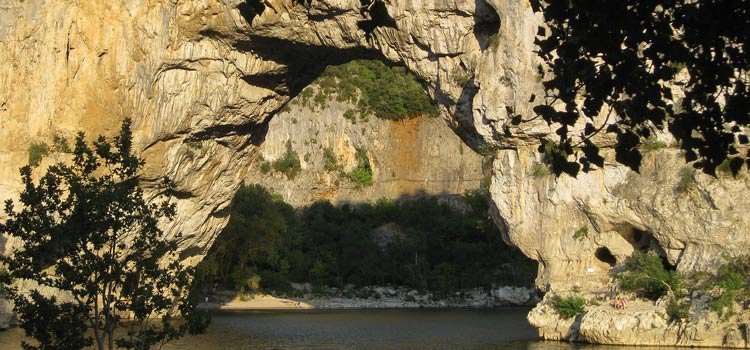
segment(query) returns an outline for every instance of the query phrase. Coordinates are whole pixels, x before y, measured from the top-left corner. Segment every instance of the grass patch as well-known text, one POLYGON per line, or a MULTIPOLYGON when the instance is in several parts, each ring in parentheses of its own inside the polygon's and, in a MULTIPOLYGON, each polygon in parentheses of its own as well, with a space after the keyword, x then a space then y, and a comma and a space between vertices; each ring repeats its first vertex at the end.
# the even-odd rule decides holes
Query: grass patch
POLYGON ((642 141, 638 146, 639 150, 643 153, 647 153, 651 152, 668 147, 668 144, 655 138, 649 138, 642 141))
POLYGON ((547 176, 551 174, 550 170, 548 165, 543 163, 534 163, 532 166, 532 170, 531 172, 534 178, 538 178, 547 176))
POLYGON ((680 194, 685 193, 695 187, 696 180, 695 179, 695 169, 691 167, 685 167, 680 170, 679 175, 679 180, 677 184, 674 189, 676 193, 680 194))
POLYGON ((261 173, 266 174, 268 174, 271 170, 271 166, 269 162, 267 161, 263 161, 260 165, 260 169, 261 173))
POLYGON ((50 151, 49 147, 46 143, 42 142, 37 143, 35 142, 28 147, 28 164, 32 166, 38 166, 43 158, 45 156, 49 155, 50 151))
POLYGON ((574 232, 573 237, 573 238, 577 240, 581 240, 584 238, 588 237, 589 233, 589 230, 587 226, 584 226, 574 232))
POLYGON ((583 297, 577 296, 559 297, 561 296, 557 295, 552 298, 554 307, 558 314, 566 319, 574 317, 584 311, 585 307, 586 301, 583 297))

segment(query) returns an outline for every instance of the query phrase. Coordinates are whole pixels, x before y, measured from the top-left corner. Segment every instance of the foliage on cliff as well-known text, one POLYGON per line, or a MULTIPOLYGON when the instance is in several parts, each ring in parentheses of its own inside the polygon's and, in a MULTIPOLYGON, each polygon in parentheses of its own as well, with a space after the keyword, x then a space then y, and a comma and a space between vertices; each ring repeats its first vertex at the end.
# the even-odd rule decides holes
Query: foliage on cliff
POLYGON ((487 204, 474 194, 471 198, 472 207, 466 212, 453 209, 433 199, 420 199, 398 203, 392 200, 381 200, 374 204, 336 207, 327 202, 318 202, 296 213, 290 206, 257 184, 239 189, 232 205, 230 223, 218 238, 202 263, 197 266, 197 278, 206 286, 216 282, 239 291, 247 290, 252 276, 260 276, 260 288, 283 292, 288 290, 290 281, 341 287, 350 283, 358 286, 392 284, 442 291, 496 284, 532 285, 536 266, 516 250, 504 244, 486 215, 487 204))
POLYGON ((50 151, 49 147, 46 143, 42 142, 33 142, 28 148, 28 164, 32 166, 37 166, 41 163, 42 158, 48 155, 50 151))
POLYGON ((300 95, 303 104, 308 104, 311 97, 316 105, 322 106, 328 96, 335 96, 338 101, 347 101, 358 106, 360 115, 364 116, 372 114, 379 118, 397 120, 421 115, 430 116, 438 116, 438 111, 413 75, 408 72, 402 67, 390 67, 377 60, 355 60, 343 65, 327 67, 321 76, 316 82, 316 90, 310 87, 306 88, 300 95))
POLYGON ((661 257, 652 251, 645 252, 636 251, 625 262, 621 269, 615 276, 622 290, 631 292, 654 301, 664 297, 668 298, 667 313, 672 320, 685 319, 690 316, 689 310, 694 303, 693 295, 704 295, 709 296, 707 302, 697 304, 703 307, 707 306, 720 315, 726 317, 731 316, 736 310, 735 304, 739 303, 744 308, 750 306, 750 255, 742 256, 729 259, 720 265, 715 273, 695 273, 689 274, 681 273, 666 268, 661 257))
MULTIPOLYGON (((297 152, 292 149, 291 139, 285 144, 286 150, 283 156, 271 163, 270 166, 276 171, 283 173, 289 179, 294 179, 301 170, 301 164, 297 152)), ((269 171, 264 171, 265 174, 269 171)), ((263 171, 263 168, 260 169, 263 171)))
POLYGON ((568 319, 574 317, 584 311, 585 307, 586 301, 583 297, 577 296, 572 296, 562 297, 556 294, 552 299, 554 307, 557 313, 561 315, 563 318, 568 319))
MULTIPOLYGON (((539 69, 548 78, 543 82, 547 97, 533 111, 558 130, 557 150, 551 166, 558 175, 563 172, 574 175, 581 169, 586 172, 593 166, 602 167, 604 161, 592 137, 604 130, 616 136, 616 160, 638 172, 643 154, 638 146, 652 135, 655 129, 670 131, 685 152, 685 160, 709 174, 714 174, 715 168, 728 159, 732 172, 736 174, 744 162, 750 164, 747 129, 750 125, 750 94, 748 90, 750 19, 746 12, 750 0, 728 1, 723 0, 695 1, 680 0, 660 1, 627 0, 610 2, 604 7, 599 2, 575 1, 549 1, 543 8, 546 25, 539 30, 543 37, 537 40, 538 52, 544 63, 539 69), (580 135, 573 135, 573 127, 585 125, 580 135), (677 88, 684 93, 684 97, 675 92, 677 88), (596 118, 607 115, 603 122, 596 118)), ((520 124, 522 116, 516 116, 513 121, 520 124)))
MULTIPOLYGON (((23 245, 0 259, 8 266, 9 280, 30 280, 41 286, 26 290, 8 288, 22 327, 29 336, 39 341, 39 346, 23 345, 27 349, 79 349, 92 344, 92 334, 98 349, 119 347, 145 349, 178 337, 190 329, 191 322, 173 322, 172 315, 179 310, 187 320, 194 320, 190 305, 185 299, 191 270, 179 264, 176 253, 178 237, 168 237, 157 227, 157 220, 174 216, 174 205, 166 201, 148 204, 139 186, 139 171, 144 162, 132 154, 130 121, 126 119, 118 136, 111 140, 100 137, 89 147, 82 132, 77 135, 71 164, 54 164, 35 182, 30 166, 22 167, 21 175, 24 186, 18 205, 9 199, 4 210, 9 219, 0 226, 0 232, 20 240, 23 245), (56 289, 71 298, 57 299, 39 291, 48 288, 56 289), (126 323, 121 316, 126 314, 131 316, 126 323), (153 321, 164 315, 160 322, 153 321)), ((167 192, 171 187, 165 182, 167 192)))
POLYGON ((645 252, 639 251, 635 251, 625 262, 621 271, 618 272, 615 277, 623 290, 629 291, 652 300, 656 300, 666 295, 671 295, 673 298, 679 291, 682 278, 676 271, 666 269, 660 256, 652 251, 645 252))
POLYGON ((367 150, 363 148, 357 148, 356 150, 355 157, 357 162, 357 166, 350 172, 346 174, 346 177, 350 179, 356 186, 360 187, 373 185, 373 172, 370 163, 367 150))

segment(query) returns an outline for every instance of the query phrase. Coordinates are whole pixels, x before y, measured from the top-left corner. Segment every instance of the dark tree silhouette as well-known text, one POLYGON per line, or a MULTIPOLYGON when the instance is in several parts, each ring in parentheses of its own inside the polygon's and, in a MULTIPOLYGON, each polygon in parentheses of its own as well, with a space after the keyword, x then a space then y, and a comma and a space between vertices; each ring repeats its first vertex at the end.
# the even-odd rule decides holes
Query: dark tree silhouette
POLYGON ((547 27, 541 27, 537 44, 544 63, 538 68, 545 76, 544 87, 547 93, 544 103, 534 107, 535 113, 557 129, 558 139, 540 149, 546 149, 552 167, 557 175, 564 172, 574 176, 581 170, 588 171, 595 165, 602 168, 604 161, 591 137, 603 131, 616 135, 616 160, 638 172, 642 158, 638 145, 658 130, 667 130, 674 136, 685 153, 685 160, 713 176, 717 166, 726 161, 734 175, 749 159, 747 128, 750 121, 748 87, 750 60, 747 53, 750 37, 750 0, 633 0, 599 1, 570 0, 566 1, 551 1, 542 7, 547 27), (580 135, 574 135, 570 128, 577 123, 586 126, 580 135), (685 81, 676 81, 676 76, 686 72, 690 75, 685 81), (594 117, 606 113, 606 121, 596 123, 594 117), (675 87, 684 91, 684 97, 673 94, 675 87))
MULTIPOLYGON (((157 225, 158 218, 171 218, 174 214, 174 205, 168 202, 148 203, 139 187, 139 170, 144 162, 132 154, 130 121, 126 119, 119 134, 112 141, 100 136, 90 148, 82 132, 77 135, 71 163, 51 165, 37 182, 33 179, 31 166, 22 167, 21 174, 24 187, 17 207, 10 199, 4 206, 9 219, 0 226, 0 233, 20 239, 22 245, 0 260, 7 265, 10 279, 17 281, 32 281, 30 289, 9 287, 8 291, 20 316, 21 327, 40 345, 23 344, 25 349, 80 349, 95 343, 99 350, 115 348, 147 349, 178 337, 188 330, 200 330, 186 296, 192 270, 180 264, 177 254, 177 238, 166 237, 157 225), (59 298, 48 295, 49 290, 58 290, 59 298), (173 318, 179 311, 186 318, 180 319, 173 318), (115 330, 122 327, 126 330, 116 334, 115 330)), ((172 189, 167 182, 165 190, 172 189)))

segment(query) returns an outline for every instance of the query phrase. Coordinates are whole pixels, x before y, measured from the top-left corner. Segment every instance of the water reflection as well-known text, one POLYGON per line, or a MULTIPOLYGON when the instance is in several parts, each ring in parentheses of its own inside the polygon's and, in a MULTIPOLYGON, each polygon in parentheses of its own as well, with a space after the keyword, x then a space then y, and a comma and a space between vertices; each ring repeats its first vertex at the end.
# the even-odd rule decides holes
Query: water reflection
MULTIPOLYGON (((623 350, 629 347, 548 342, 536 340, 536 332, 526 321, 527 308, 504 308, 500 309, 429 310, 282 311, 224 312, 215 314, 211 325, 206 334, 187 337, 165 345, 165 350, 273 350, 289 349, 332 350, 553 350, 623 350)), ((23 332, 18 328, 0 332, 0 350, 21 350, 20 343, 23 332)), ((680 349, 671 347, 638 347, 638 350, 661 350, 680 349)))
POLYGON ((534 339, 535 331, 524 321, 528 309, 522 308, 508 309, 476 310, 388 310, 342 311, 278 312, 249 312, 223 313, 214 318, 211 328, 206 334, 192 337, 170 344, 167 348, 177 350, 252 349, 446 349, 496 348, 497 343, 534 339))

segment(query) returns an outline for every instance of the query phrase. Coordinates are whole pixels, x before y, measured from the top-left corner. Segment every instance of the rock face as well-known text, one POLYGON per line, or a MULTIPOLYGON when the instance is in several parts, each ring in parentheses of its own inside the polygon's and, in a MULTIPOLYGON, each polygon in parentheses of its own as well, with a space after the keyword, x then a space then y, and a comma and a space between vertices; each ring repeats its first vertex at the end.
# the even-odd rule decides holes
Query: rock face
MULTIPOLYGON (((717 179, 695 171, 685 165, 679 151, 666 148, 645 154, 640 175, 619 165, 608 162, 603 170, 580 175, 576 178, 533 173, 541 162, 536 150, 520 148, 513 151, 500 151, 495 160, 491 194, 497 207, 496 220, 501 223, 511 240, 529 256, 541 262, 537 285, 548 290, 566 291, 576 288, 586 291, 596 291, 607 285, 609 271, 638 248, 651 247, 659 250, 678 271, 708 270, 720 261, 722 253, 732 255, 741 254, 748 241, 747 233, 741 229, 750 226, 750 221, 739 209, 750 205, 746 198, 733 194, 747 192, 750 179, 745 173, 734 179, 730 174, 720 174, 717 179)), ((613 154, 609 153, 607 159, 614 159, 613 154)))
MULTIPOLYGON (((518 37, 533 35, 536 27, 525 19, 534 16, 528 5, 516 6, 482 2, 448 1, 389 4, 378 2, 363 12, 356 1, 314 1, 306 5, 291 1, 223 0, 177 3, 154 0, 116 1, 98 5, 87 1, 64 2, 33 0, 0 6, 0 59, 7 64, 0 74, 0 106, 0 119, 6 123, 0 133, 0 158, 3 162, 2 199, 15 197, 21 188, 16 169, 27 162, 29 144, 44 142, 51 145, 55 135, 71 139, 77 130, 84 130, 91 136, 114 133, 124 117, 133 117, 136 143, 146 161, 145 178, 149 187, 165 174, 176 182, 180 196, 177 219, 164 225, 168 232, 181 232, 190 237, 184 245, 205 252, 227 219, 225 210, 235 190, 248 173, 267 128, 268 118, 317 76, 327 64, 342 63, 357 57, 379 57, 404 64, 424 82, 426 91, 439 103, 448 123, 473 147, 480 142, 477 126, 490 136, 495 113, 506 113, 506 105, 523 106, 528 94, 509 86, 534 70, 522 60, 502 58, 517 50, 532 58, 531 43, 518 37)), ((42 167, 65 157, 54 152, 42 161, 42 167)))
POLYGON ((726 320, 720 319, 716 313, 708 313, 695 320, 675 322, 670 322, 665 310, 666 306, 659 303, 655 304, 649 301, 637 300, 631 301, 625 310, 615 310, 611 304, 603 301, 598 305, 587 307, 585 312, 568 319, 561 318, 550 305, 549 300, 545 300, 529 313, 528 319, 540 329, 540 336, 552 340, 568 340, 604 344, 662 346, 702 346, 711 347, 719 344, 727 348, 747 348, 749 345, 746 333, 747 325, 750 319, 747 314, 735 315, 726 320))
POLYGON ((381 198, 407 198, 426 195, 450 197, 463 194, 466 190, 479 189, 485 177, 482 171, 483 159, 464 143, 445 123, 442 118, 420 117, 396 121, 382 119, 371 116, 367 118, 347 119, 343 114, 355 107, 346 102, 339 102, 331 97, 320 107, 291 100, 289 109, 278 114, 270 121, 268 131, 259 153, 263 161, 256 161, 245 181, 249 183, 260 183, 276 193, 281 194, 286 202, 296 207, 305 206, 317 200, 328 200, 335 204, 373 202, 381 198), (358 149, 366 150, 373 173, 373 185, 363 186, 349 180, 346 175, 357 166, 356 153, 358 149), (282 158, 287 151, 287 143, 298 156, 302 170, 293 178, 267 168, 274 161, 282 158), (330 157, 326 168, 326 151, 330 157))
POLYGON ((13 310, 11 305, 8 301, 4 299, 0 299, 0 329, 5 329, 9 328, 13 315, 13 310))
MULTIPOLYGON (((534 149, 551 129, 538 121, 511 125, 510 114, 531 115, 530 95, 542 96, 533 44, 540 18, 527 2, 508 0, 450 0, 374 1, 362 7, 361 1, 337 0, 206 0, 186 2, 155 0, 73 1, 31 0, 0 4, 0 122, 0 198, 16 197, 20 184, 15 169, 26 163, 31 142, 51 142, 54 134, 70 138, 80 128, 92 135, 112 133, 124 117, 134 117, 136 142, 146 162, 147 188, 164 174, 177 181, 179 195, 177 220, 163 225, 168 232, 182 232, 190 237, 184 248, 193 247, 199 260, 227 220, 227 205, 241 181, 249 179, 272 114, 318 75, 324 66, 362 57, 377 57, 404 65, 421 79, 426 91, 438 104, 446 121, 466 143, 476 148, 486 143, 495 154, 491 191, 495 218, 507 240, 541 263, 537 284, 545 291, 562 292, 576 287, 587 293, 606 290, 611 286, 609 271, 634 249, 648 245, 660 251, 678 270, 711 269, 720 253, 731 255, 747 251, 749 198, 740 194, 748 189, 747 177, 715 179, 687 172, 677 150, 663 149, 649 154, 639 175, 611 162, 604 169, 574 178, 547 176, 534 149)), ((678 339, 680 344, 718 345, 747 343, 747 325, 706 341, 678 339)), ((632 338, 614 331, 607 336, 586 335, 583 339, 599 342, 634 343, 632 338)), ((671 326, 653 323, 657 329, 649 337, 672 343, 671 326)), ((548 332, 546 323, 534 321, 544 335, 567 333, 562 330, 548 332)), ((66 156, 55 152, 42 161, 42 167, 66 156)), ((610 313, 599 318, 601 325, 620 317, 610 313)), ((267 149, 269 158, 277 151, 267 149)))

